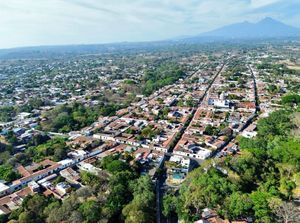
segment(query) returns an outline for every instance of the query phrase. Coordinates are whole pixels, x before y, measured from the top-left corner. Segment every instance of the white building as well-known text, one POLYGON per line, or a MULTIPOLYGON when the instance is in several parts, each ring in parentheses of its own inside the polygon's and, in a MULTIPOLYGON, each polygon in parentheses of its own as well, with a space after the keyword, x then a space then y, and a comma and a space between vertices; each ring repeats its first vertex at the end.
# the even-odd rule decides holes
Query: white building
POLYGON ((181 156, 175 155, 174 155, 170 157, 170 161, 173 162, 174 162, 181 165, 183 168, 188 170, 190 165, 190 160, 189 158, 185 158, 181 156))
POLYGON ((100 169, 95 167, 91 164, 83 162, 79 162, 81 163, 77 164, 77 167, 81 170, 92 173, 96 174, 100 171, 102 170, 100 169))
POLYGON ((7 195, 10 191, 10 187, 5 184, 1 182, 0 183, 0 197, 7 195))

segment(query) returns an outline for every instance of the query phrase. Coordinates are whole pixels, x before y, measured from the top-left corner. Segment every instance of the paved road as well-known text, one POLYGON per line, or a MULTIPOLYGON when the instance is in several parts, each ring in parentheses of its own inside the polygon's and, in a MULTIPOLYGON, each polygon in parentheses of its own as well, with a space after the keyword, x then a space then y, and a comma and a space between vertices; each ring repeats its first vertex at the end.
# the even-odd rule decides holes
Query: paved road
MULTIPOLYGON (((173 143, 173 147, 169 148, 168 152, 166 156, 164 156, 164 160, 161 166, 162 174, 159 175, 156 180, 156 203, 157 211, 156 222, 159 223, 163 223, 176 222, 177 218, 175 216, 171 219, 166 219, 162 214, 162 204, 163 196, 167 188, 165 184, 166 180, 166 171, 163 167, 165 161, 169 160, 169 159, 173 152, 173 150, 177 143, 179 141, 192 120, 193 119, 197 109, 203 101, 209 90, 219 75, 222 71, 226 63, 227 62, 224 62, 221 67, 216 74, 209 85, 206 89, 204 94, 203 95, 198 101, 196 105, 191 114, 191 116, 187 122, 186 121, 185 125, 180 132, 177 138, 177 141, 173 143)), ((195 73, 199 72, 199 70, 195 72, 195 73)))
POLYGON ((257 90, 256 78, 253 72, 251 65, 248 65, 248 69, 250 70, 253 80, 254 86, 255 99, 256 109, 256 113, 260 111, 259 98, 257 90))
MULTIPOLYGON (((253 85, 255 97, 255 101, 256 107, 255 112, 248 120, 244 125, 239 132, 241 132, 245 129, 251 124, 252 124, 256 117, 257 117, 258 113, 260 110, 259 99, 257 91, 256 79, 252 69, 250 65, 248 65, 248 69, 250 70, 251 76, 252 76, 254 85, 253 85)), ((219 152, 231 142, 236 138, 236 135, 233 135, 222 147, 217 150, 216 150, 211 154, 210 158, 214 158, 217 154, 219 152)))
MULTIPOLYGON (((157 198, 156 202, 157 208, 157 221, 158 223, 162 223, 177 222, 177 218, 175 216, 171 219, 167 219, 163 217, 161 208, 162 206, 162 202, 163 196, 165 192, 168 188, 165 183, 166 179, 166 172, 163 168, 163 164, 162 167, 163 171, 162 173, 157 179, 156 184, 156 188, 157 198)), ((257 115, 257 114, 260 110, 259 101, 259 99, 257 91, 256 79, 251 66, 248 66, 252 76, 254 85, 253 84, 255 97, 256 110, 252 117, 247 122, 242 129, 243 130, 244 129, 251 124, 257 115)), ((218 72, 213 79, 211 83, 207 88, 204 94, 199 100, 197 105, 196 108, 200 105, 207 94, 207 93, 223 69, 226 63, 224 63, 218 72)), ((175 144, 174 142, 174 147, 169 149, 168 153, 166 153, 165 159, 164 161, 168 160, 172 154, 175 146, 177 142, 175 144)), ((192 119, 192 118, 187 122, 187 123, 186 127, 181 131, 181 135, 177 141, 179 141, 185 130, 190 123, 192 119)), ((223 148, 236 137, 234 136, 229 140, 228 140, 227 144, 222 147, 223 148)), ((192 114, 192 117, 195 115, 196 110, 195 108, 192 114)), ((216 157, 214 156, 218 153, 217 152, 213 154, 212 154, 211 158, 216 157)), ((201 160, 200 162, 197 164, 201 164, 201 160)))

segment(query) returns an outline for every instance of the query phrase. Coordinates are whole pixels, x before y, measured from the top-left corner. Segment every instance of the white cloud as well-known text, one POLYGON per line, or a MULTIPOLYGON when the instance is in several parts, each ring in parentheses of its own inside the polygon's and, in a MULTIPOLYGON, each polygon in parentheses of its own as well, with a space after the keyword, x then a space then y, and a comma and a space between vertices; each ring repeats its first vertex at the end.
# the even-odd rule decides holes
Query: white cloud
MULTIPOLYGON (((276 16, 279 13, 264 9, 274 4, 284 0, 275 0, 42 0, 0 0, 0 48, 25 45, 92 43, 123 41, 133 41, 163 39, 176 36, 194 34, 200 33, 223 25, 246 20, 256 20, 266 15, 276 16)), ((296 2, 296 0, 285 0, 285 5, 288 2, 296 2)), ((280 12, 280 17, 286 12, 280 12)))
POLYGON ((254 8, 258 8, 270 5, 281 1, 279 0, 251 0, 251 6, 254 8))

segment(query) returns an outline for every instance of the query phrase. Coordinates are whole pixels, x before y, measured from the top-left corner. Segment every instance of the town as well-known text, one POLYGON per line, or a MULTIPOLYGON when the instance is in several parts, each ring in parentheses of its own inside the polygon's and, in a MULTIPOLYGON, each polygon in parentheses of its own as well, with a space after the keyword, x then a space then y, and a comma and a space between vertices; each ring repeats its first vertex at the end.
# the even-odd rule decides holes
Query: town
MULTIPOLYGON (((138 177, 148 176, 155 188, 155 221, 161 223, 175 215, 165 211, 165 198, 179 191, 191 172, 198 167, 212 168, 228 177, 230 170, 223 165, 229 157, 236 159, 246 153, 241 150, 241 139, 251 139, 256 137, 258 121, 283 108, 282 99, 285 95, 299 94, 300 79, 299 74, 300 45, 297 41, 280 46, 273 44, 261 48, 251 47, 247 49, 235 47, 225 49, 199 50, 187 54, 185 48, 173 55, 167 52, 133 52, 128 55, 108 54, 71 57, 63 60, 55 59, 33 60, 4 60, 0 62, 0 101, 1 119, 0 214, 10 216, 22 207, 23 201, 37 194, 64 202, 74 194, 94 184, 94 176, 98 182, 107 182, 117 172, 123 169, 135 170, 138 177), (285 54, 292 54, 293 59, 287 60, 285 54), (285 52, 286 47, 291 47, 291 51, 285 52)), ((204 207, 199 213, 197 222, 226 222, 210 207, 204 207)), ((300 198, 300 182, 296 179, 290 196, 296 200, 300 198)), ((238 216, 237 222, 251 222, 250 216, 238 216)), ((108 187, 102 189, 106 194, 113 193, 113 189, 108 187)), ((113 213, 112 220, 119 213, 113 213)))

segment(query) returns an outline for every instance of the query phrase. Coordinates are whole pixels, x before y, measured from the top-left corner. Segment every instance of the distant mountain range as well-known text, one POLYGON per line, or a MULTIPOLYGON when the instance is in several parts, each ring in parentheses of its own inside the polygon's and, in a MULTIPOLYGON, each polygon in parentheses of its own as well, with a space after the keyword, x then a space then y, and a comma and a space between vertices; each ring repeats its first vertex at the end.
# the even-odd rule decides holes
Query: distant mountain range
POLYGON ((105 44, 68 45, 56 46, 46 46, 26 47, 7 49, 0 49, 0 59, 18 59, 60 57, 64 58, 69 56, 90 54, 109 53, 116 52, 125 54, 133 50, 140 50, 142 53, 144 49, 151 50, 159 50, 164 47, 168 47, 183 43, 185 44, 221 42, 225 41, 233 44, 240 43, 255 43, 254 38, 258 41, 281 41, 281 39, 292 39, 296 38, 298 40, 300 37, 300 29, 295 27, 290 26, 268 17, 256 23, 245 22, 229 25, 195 36, 184 36, 166 40, 150 42, 129 42, 105 44), (248 41, 250 39, 253 41, 248 41))
POLYGON ((287 25, 279 21, 273 19, 269 17, 267 17, 262 20, 256 23, 252 23, 245 21, 245 22, 228 25, 196 36, 186 38, 182 38, 186 40, 191 39, 196 39, 198 38, 203 40, 209 37, 216 39, 238 39, 261 38, 271 38, 294 37, 300 37, 300 29, 292 26, 287 25))

